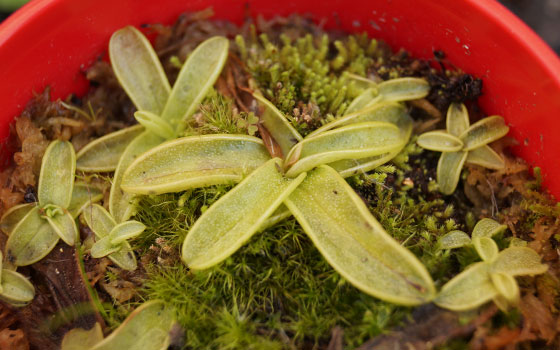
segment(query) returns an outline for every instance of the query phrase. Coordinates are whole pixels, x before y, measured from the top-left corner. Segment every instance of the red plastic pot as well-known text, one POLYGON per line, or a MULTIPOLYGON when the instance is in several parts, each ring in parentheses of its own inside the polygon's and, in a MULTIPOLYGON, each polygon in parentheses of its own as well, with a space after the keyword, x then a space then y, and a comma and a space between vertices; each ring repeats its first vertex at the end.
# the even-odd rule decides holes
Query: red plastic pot
POLYGON ((555 134, 560 128, 560 60, 539 37, 509 11, 493 0, 376 0, 325 0, 319 3, 312 1, 285 0, 280 3, 266 0, 161 0, 34 0, 15 14, 0 26, 0 140, 8 135, 8 123, 21 112, 34 91, 39 92, 49 84, 55 97, 64 97, 71 92, 84 93, 87 87, 82 71, 101 53, 105 51, 111 32, 128 24, 138 25, 150 22, 171 23, 180 12, 200 10, 212 6, 216 13, 216 17, 241 22, 247 10, 252 15, 261 14, 268 17, 293 13, 310 13, 318 20, 325 19, 328 26, 350 31, 367 31, 371 36, 383 39, 395 48, 403 47, 416 56, 430 58, 434 50, 444 50, 455 65, 484 80, 484 94, 479 103, 488 114, 504 115, 520 145, 514 150, 533 165, 541 167, 545 175, 544 182, 553 194, 560 197, 560 137, 555 134))

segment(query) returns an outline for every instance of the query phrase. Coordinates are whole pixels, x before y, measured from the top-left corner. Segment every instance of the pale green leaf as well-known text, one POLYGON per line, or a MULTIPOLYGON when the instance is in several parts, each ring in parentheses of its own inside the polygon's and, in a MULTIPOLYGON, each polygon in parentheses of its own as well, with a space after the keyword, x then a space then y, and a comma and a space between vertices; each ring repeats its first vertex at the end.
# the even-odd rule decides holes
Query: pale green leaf
POLYGON ((111 244, 116 245, 135 237, 139 235, 145 230, 146 226, 140 222, 132 220, 117 224, 111 231, 109 235, 111 244))
POLYGON ((108 255, 108 258, 114 262, 118 266, 125 270, 132 271, 137 268, 137 261, 133 251, 129 243, 125 241, 119 244, 120 249, 117 251, 108 255))
POLYGON ((386 122, 394 124, 399 128, 407 130, 412 123, 412 121, 406 109, 402 104, 394 102, 382 102, 380 103, 341 117, 331 122, 326 124, 309 134, 306 138, 310 138, 332 129, 347 125, 373 121, 386 122))
POLYGON ((484 145, 470 151, 469 152, 466 162, 468 163, 477 165, 491 169, 502 169, 505 167, 505 163, 502 157, 498 154, 490 147, 488 145, 484 145))
POLYGON ((440 292, 434 301, 440 307, 456 311, 464 311, 474 309, 493 299, 498 293, 491 280, 489 274, 489 264, 485 262, 480 262, 469 266, 466 270, 462 272, 453 278, 443 286, 440 292))
POLYGON ((5 212, 0 220, 0 228, 5 234, 9 236, 13 229, 23 218, 26 214, 38 204, 34 203, 26 203, 24 204, 20 204, 12 207, 5 212))
POLYGON ((302 137, 286 118, 271 102, 267 100, 259 93, 254 93, 253 96, 259 103, 261 107, 260 120, 263 125, 269 132, 281 149, 283 156, 286 156, 291 148, 296 144, 303 139, 302 137))
POLYGON ((490 276, 496 290, 506 299, 508 303, 512 305, 516 305, 519 301, 520 294, 519 287, 514 277, 508 274, 500 273, 490 273, 490 276))
POLYGON ((282 164, 281 159, 275 158, 270 160, 254 171, 240 183, 206 210, 191 228, 183 244, 182 251, 182 259, 191 269, 202 269, 210 267, 227 258, 246 242, 261 226, 265 221, 282 203, 285 198, 303 181, 305 173, 294 179, 290 179, 284 176, 280 171, 282 164))
POLYGON ((510 244, 509 242, 509 247, 526 247, 528 243, 528 242, 522 239, 515 237, 511 237, 510 244))
POLYGON ((52 250, 59 240, 58 236, 47 221, 41 218, 39 207, 36 206, 28 212, 28 213, 14 228, 6 243, 6 250, 7 260, 18 266, 23 266, 32 264, 40 260, 44 257, 52 250))
POLYGON ((135 160, 125 173, 122 182, 122 189, 128 192, 143 194, 156 194, 168 192, 178 192, 186 189, 226 183, 239 182, 246 175, 270 159, 269 155, 261 140, 255 137, 244 135, 224 135, 215 134, 185 137, 170 141, 152 149, 135 160))
POLYGON ((365 173, 374 169, 381 165, 385 164, 396 156, 402 149, 398 149, 397 151, 383 154, 376 156, 366 158, 358 159, 346 159, 327 164, 334 169, 344 178, 359 174, 365 173))
POLYGON ((303 182, 288 198, 285 203, 318 249, 333 268, 354 286, 366 293, 392 303, 407 305, 418 305, 430 301, 435 295, 435 288, 428 272, 419 260, 408 250, 402 246, 389 235, 371 214, 362 200, 334 169, 323 165, 312 171, 303 182))
POLYGON ((136 125, 106 135, 93 141, 88 144, 77 153, 77 169, 86 172, 107 172, 114 171, 122 154, 131 141, 141 133, 144 129, 142 125, 136 125))
POLYGON ((507 229, 507 226, 499 223, 494 220, 488 218, 484 218, 479 220, 475 226, 472 233, 472 238, 479 237, 492 237, 497 234, 507 229))
POLYGON ((495 303, 499 310, 500 310, 505 313, 506 311, 507 313, 510 307, 510 306, 507 300, 507 299, 500 294, 499 293, 493 298, 493 302, 495 303))
POLYGON ((439 244, 441 249, 453 249, 463 247, 471 244, 471 240, 469 236, 465 232, 457 230, 455 230, 446 234, 439 239, 439 244))
POLYGON ((128 26, 113 33, 109 43, 109 54, 113 70, 119 82, 138 110, 149 111, 158 114, 162 112, 167 101, 171 89, 163 68, 156 54, 151 45, 144 35, 136 29, 130 26, 128 26))
POLYGON ((63 241, 67 244, 71 246, 75 245, 78 238, 78 230, 74 219, 68 211, 64 211, 64 213, 60 215, 56 215, 52 217, 47 216, 43 217, 50 223, 51 227, 63 241))
POLYGON ((463 150, 472 150, 499 139, 507 134, 509 130, 509 127, 505 125, 504 119, 500 116, 490 116, 479 121, 472 125, 460 135, 460 137, 465 145, 463 150))
POLYGON ((38 183, 38 195, 39 205, 42 207, 48 204, 53 204, 67 209, 71 200, 74 181, 74 177, 76 165, 76 158, 73 146, 70 142, 57 140, 50 143, 46 150, 42 160, 41 170, 38 183))
POLYGON ((370 106, 381 100, 381 96, 378 95, 377 88, 367 88, 350 103, 345 111, 345 115, 351 114, 358 111, 370 106))
POLYGON ((129 145, 124 152, 115 171, 111 188, 109 202, 109 210, 116 222, 120 222, 125 221, 133 215, 135 209, 134 204, 134 195, 130 193, 126 193, 122 190, 121 185, 122 179, 125 172, 135 159, 147 151, 162 143, 164 139, 149 132, 145 131, 134 139, 129 145))
POLYGON ((462 133, 468 129, 470 124, 468 112, 465 105, 461 103, 451 103, 449 107, 447 112, 446 125, 447 131, 454 136, 459 137, 462 133))
POLYGON ((287 157, 287 162, 290 163, 291 156, 299 152, 298 148, 302 148, 299 159, 287 172, 287 176, 292 177, 300 173, 310 170, 319 165, 331 163, 343 159, 357 159, 375 156, 394 151, 402 147, 406 140, 403 141, 401 131, 395 125, 384 122, 366 122, 346 126, 325 132, 311 138, 307 138, 294 147, 287 157))
POLYGON ((377 85, 379 93, 383 98, 384 101, 405 101, 419 99, 426 97, 430 90, 430 85, 426 80, 421 78, 406 77, 404 78, 399 78, 387 80, 382 82, 377 85))
POLYGON ((90 253, 93 258, 101 258, 113 253, 120 251, 122 247, 119 245, 112 244, 110 236, 106 236, 100 239, 99 239, 93 244, 91 248, 90 253))
POLYGON ((156 114, 146 111, 136 111, 134 114, 135 119, 148 131, 153 133, 164 139, 168 140, 176 138, 176 134, 171 124, 156 114))
POLYGON ((96 202, 100 201, 103 197, 103 192, 99 189, 91 185, 83 183, 75 183, 72 194, 72 198, 68 210, 74 218, 78 217, 83 210, 89 205, 96 202))
POLYGON ((417 144, 422 148, 434 151, 443 152, 455 152, 460 151, 463 147, 463 142, 457 137, 456 137, 444 130, 435 130, 424 133, 419 136, 417 140, 417 144))
POLYGON ((0 294, 0 299, 17 306, 30 302, 34 298, 35 292, 34 286, 30 283, 28 279, 19 273, 14 271, 3 269, 1 279, 2 291, 0 294))
POLYGON ((350 80, 360 89, 365 89, 372 88, 377 90, 377 83, 374 81, 370 79, 352 73, 344 72, 344 77, 345 77, 350 80))
POLYGON ((109 213, 101 206, 97 204, 93 204, 85 208, 82 215, 87 224, 94 233, 97 238, 102 238, 108 236, 113 229, 116 225, 115 221, 109 213))
POLYGON ((499 253, 497 259, 492 265, 491 272, 494 273, 499 273, 508 274, 513 276, 526 275, 536 275, 541 274, 547 271, 548 267, 547 265, 541 263, 541 259, 540 255, 530 248, 526 247, 509 247, 499 253))
POLYGON ((164 109, 161 117, 177 128, 176 131, 180 131, 184 126, 178 124, 190 117, 198 107, 200 103, 214 84, 221 72, 228 55, 228 49, 229 43, 227 39, 223 37, 212 37, 199 45, 189 56, 180 71, 164 109))
POLYGON ((455 190, 459 181, 463 165, 467 157, 467 152, 460 151, 462 152, 446 152, 442 153, 438 162, 437 171, 437 183, 438 183, 440 192, 446 195, 452 194, 455 190))
POLYGON ((499 250, 497 245, 493 239, 488 237, 473 237, 472 242, 477 252, 482 259, 487 262, 493 262, 497 258, 499 250))
POLYGON ((175 321, 175 317, 174 312, 161 301, 147 301, 133 311, 117 329, 106 338, 88 350, 123 350, 128 349, 133 350, 166 350, 170 344, 169 333, 175 321))
POLYGON ((99 323, 95 323, 94 327, 89 330, 85 330, 80 328, 75 328, 69 331, 65 334, 61 344, 61 350, 82 350, 86 349, 89 350, 93 346, 103 340, 103 333, 101 327, 99 323))

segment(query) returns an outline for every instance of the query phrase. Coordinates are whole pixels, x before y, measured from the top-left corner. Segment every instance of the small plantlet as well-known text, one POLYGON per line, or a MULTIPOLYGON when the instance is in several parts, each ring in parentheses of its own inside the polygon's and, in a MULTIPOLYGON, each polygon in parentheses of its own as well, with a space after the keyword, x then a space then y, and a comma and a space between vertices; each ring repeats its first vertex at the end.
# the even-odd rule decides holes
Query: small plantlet
POLYGON ((453 231, 442 237, 439 243, 443 249, 457 248, 472 244, 480 257, 483 261, 471 265, 444 285, 442 289, 434 301, 438 306, 457 311, 463 311, 477 308, 492 299, 500 309, 506 310, 511 306, 517 305, 519 298, 519 287, 514 276, 529 275, 537 275, 546 272, 548 267, 541 263, 541 258, 535 251, 527 247, 517 246, 511 246, 500 252, 492 236, 506 229, 506 225, 502 225, 490 219, 483 219, 475 225, 471 239, 466 233, 459 231, 453 231))
POLYGON ((68 332, 63 339, 61 346, 61 350, 104 350, 127 349, 160 350, 167 349, 171 342, 170 335, 172 328, 175 324, 175 317, 171 308, 167 307, 160 301, 154 300, 142 304, 127 317, 121 325, 105 338, 98 323, 90 330, 74 329, 68 332))
POLYGON ((419 136, 417 142, 420 147, 430 150, 442 152, 437 168, 437 181, 441 192, 447 195, 452 194, 456 189, 463 166, 465 162, 478 165, 492 169, 500 169, 504 167, 504 161, 488 144, 506 135, 509 130, 501 116, 491 116, 483 119, 471 125, 466 107, 462 104, 452 103, 448 110, 446 124, 448 129, 427 132, 419 136))
POLYGON ((18 206, 7 212, 2 219, 2 224, 5 233, 9 235, 6 245, 7 260, 12 264, 19 266, 29 265, 40 260, 48 254, 61 239, 68 245, 73 246, 79 239, 75 219, 87 203, 101 199, 101 193, 93 189, 89 191, 87 186, 74 184, 76 162, 73 146, 67 141, 53 141, 46 150, 43 157, 40 175, 38 183, 38 203, 18 206))
POLYGON ((118 266, 126 270, 135 270, 137 267, 137 261, 130 245, 127 240, 138 236, 145 230, 145 225, 137 221, 132 220, 123 222, 117 224, 110 214, 101 205, 93 204, 86 208, 82 215, 87 224, 92 230, 96 237, 96 241, 91 249, 91 255, 95 258, 99 258, 107 256, 118 266))
POLYGON ((35 293, 35 289, 26 277, 15 271, 3 267, 3 255, 0 251, 0 300, 1 300, 14 306, 23 306, 30 302, 34 297, 35 293))

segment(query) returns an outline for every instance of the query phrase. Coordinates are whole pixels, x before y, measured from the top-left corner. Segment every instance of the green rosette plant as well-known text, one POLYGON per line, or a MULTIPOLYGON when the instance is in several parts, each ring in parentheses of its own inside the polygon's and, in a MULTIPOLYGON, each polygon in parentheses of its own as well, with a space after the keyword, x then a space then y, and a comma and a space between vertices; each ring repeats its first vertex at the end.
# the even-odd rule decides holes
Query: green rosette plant
POLYGON ((136 29, 129 26, 114 33, 110 39, 109 52, 112 67, 119 82, 136 107, 135 117, 139 124, 107 135, 92 142, 82 149, 77 156, 77 169, 86 172, 103 172, 114 171, 113 184, 111 188, 109 203, 109 212, 117 223, 124 222, 133 215, 134 206, 132 194, 123 192, 120 186, 124 172, 137 157, 167 140, 173 139, 182 133, 186 125, 186 120, 191 117, 218 77, 226 61, 229 43, 225 37, 213 37, 203 42, 191 53, 181 69, 172 89, 169 83, 157 55, 144 35, 136 29))
MULTIPOLYGON (((294 216, 329 263, 354 286, 373 296, 402 305, 418 305, 432 300, 436 294, 432 279, 425 268, 415 256, 391 237, 377 221, 343 177, 370 170, 394 157, 408 142, 412 128, 412 121, 404 106, 394 100, 373 97, 371 106, 361 94, 351 105, 351 113, 336 120, 304 138, 290 124, 284 115, 256 91, 254 96, 261 108, 260 121, 275 141, 266 146, 259 138, 245 135, 206 135, 185 137, 164 143, 139 156, 125 172, 121 185, 124 191, 135 194, 156 194, 181 191, 205 186, 238 182, 236 186, 207 209, 193 225, 187 235, 182 248, 182 260, 193 270, 208 268, 226 259, 260 230, 290 215, 294 216)), ((410 78, 392 87, 392 91, 398 96, 399 86, 407 92, 410 88, 410 78)), ((429 90, 425 88, 420 97, 425 96, 429 90)), ((401 91, 401 96, 409 96, 401 91)))
POLYGON ((442 249, 452 249, 472 245, 482 260, 469 266, 462 272, 445 284, 434 301, 438 306, 457 311, 463 311, 477 308, 491 300, 502 310, 506 310, 511 306, 515 306, 519 301, 519 287, 514 276, 531 275, 537 275, 546 272, 548 267, 541 263, 541 257, 533 250, 527 247, 512 245, 500 252, 498 247, 492 236, 506 229, 506 225, 501 225, 492 219, 483 219, 474 226, 471 239, 465 232, 456 230, 450 232, 441 238, 439 243, 442 249))
POLYGON ((448 109, 446 121, 446 130, 437 130, 424 133, 418 137, 417 142, 420 147, 434 151, 442 152, 437 167, 437 182, 441 193, 448 195, 452 194, 456 189, 463 166, 465 162, 493 169, 500 169, 504 167, 504 161, 488 144, 499 139, 507 134, 509 130, 501 116, 489 116, 471 125, 466 107, 462 104, 452 103, 448 109))
POLYGON ((61 239, 67 244, 71 246, 75 245, 79 238, 75 219, 87 204, 102 199, 102 193, 93 187, 82 184, 74 184, 75 177, 76 159, 73 147, 68 141, 53 141, 47 148, 43 157, 38 184, 38 203, 18 205, 6 212, 0 221, 0 226, 9 237, 6 243, 6 258, 9 263, 18 266, 28 265, 37 262, 47 255, 61 239))

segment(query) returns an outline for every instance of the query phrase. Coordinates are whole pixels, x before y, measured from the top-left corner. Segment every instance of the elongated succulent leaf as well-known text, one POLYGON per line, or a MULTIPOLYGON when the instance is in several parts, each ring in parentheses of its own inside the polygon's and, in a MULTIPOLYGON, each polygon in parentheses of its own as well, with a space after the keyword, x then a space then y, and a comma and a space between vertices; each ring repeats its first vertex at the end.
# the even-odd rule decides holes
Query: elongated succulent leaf
POLYGON ((450 249, 459 248, 471 244, 471 239, 464 231, 455 230, 446 234, 439 239, 440 249, 450 249))
POLYGON ((369 211, 362 200, 335 170, 327 166, 321 166, 311 172, 303 182, 284 202, 330 265, 354 286, 366 293, 393 303, 405 305, 418 305, 429 301, 435 296, 435 289, 431 277, 420 261, 409 251, 389 236, 369 211))
POLYGON ((97 204, 93 204, 85 208, 83 212, 83 217, 87 224, 94 233, 96 237, 101 238, 108 236, 113 229, 117 224, 110 214, 101 206, 97 204))
POLYGON ((76 157, 72 143, 65 141, 53 141, 48 146, 43 157, 38 185, 38 193, 39 205, 42 207, 48 204, 53 204, 67 209, 71 201, 76 164, 76 157))
POLYGON ((132 141, 123 153, 114 174, 112 187, 111 188, 109 202, 109 210, 116 222, 120 222, 125 221, 133 215, 134 211, 134 195, 123 191, 121 187, 121 183, 125 172, 132 163, 136 159, 142 154, 162 143, 164 139, 149 132, 145 131, 132 141))
POLYGON ((73 190, 70 204, 68 210, 71 214, 73 218, 77 218, 84 209, 89 205, 96 202, 100 201, 103 197, 103 192, 99 189, 93 186, 83 183, 75 183, 73 190))
POLYGON ((502 157, 497 153, 488 145, 484 145, 470 151, 469 152, 466 162, 472 164, 482 166, 491 169, 502 169, 505 167, 505 163, 502 157))
POLYGON ((184 128, 180 123, 192 116, 198 106, 209 90, 214 84, 221 72, 227 58, 229 42, 225 37, 212 37, 199 45, 189 56, 180 71, 161 116, 165 120, 177 128, 177 132, 184 128))
POLYGON ((66 333, 62 341, 61 346, 61 350, 82 350, 86 349, 89 350, 90 348, 103 340, 103 333, 101 327, 99 323, 95 323, 94 327, 88 330, 77 328, 71 330, 66 333))
POLYGON ((119 244, 120 249, 117 251, 108 255, 108 258, 114 262, 118 266, 125 270, 131 271, 136 270, 137 266, 137 262, 136 257, 129 243, 125 241, 119 244))
POLYGON ((472 150, 494 141, 504 136, 508 133, 509 129, 505 124, 504 119, 500 116, 491 116, 486 118, 485 118, 472 125, 460 135, 460 137, 465 145, 463 150, 472 150))
POLYGON ((519 287, 514 277, 508 274, 498 273, 491 273, 490 276, 496 290, 506 299, 508 303, 514 305, 518 303, 520 294, 519 287))
POLYGON ((7 260, 18 266, 23 266, 32 264, 40 260, 50 252, 59 241, 59 237, 47 221, 41 218, 39 207, 36 206, 28 212, 26 216, 16 225, 6 243, 6 250, 7 260))
POLYGON ((183 244, 182 253, 182 260, 192 269, 202 269, 210 267, 222 261, 231 255, 249 239, 261 226, 270 215, 281 205, 283 201, 305 178, 305 174, 302 174, 295 179, 290 179, 284 176, 280 171, 282 164, 281 159, 275 158, 270 160, 254 171, 233 189, 216 202, 198 219, 189 232, 183 244))
POLYGON ((151 194, 182 191, 187 189, 225 183, 238 182, 247 174, 266 162, 270 157, 261 140, 252 136, 240 135, 216 135, 186 137, 167 142, 150 150, 135 160, 126 172, 122 181, 122 189, 128 192, 143 194, 151 194))
POLYGON ((452 194, 455 190, 459 181, 460 176, 463 165, 467 157, 468 153, 463 151, 458 152, 445 152, 441 154, 437 168, 437 182, 439 186, 439 190, 444 194, 448 195, 452 194))
POLYGON ((499 223, 494 220, 488 218, 484 218, 479 220, 473 229, 472 236, 473 238, 478 237, 487 237, 489 238, 507 229, 507 226, 499 223))
POLYGON ((116 245, 126 241, 139 235, 145 230, 146 226, 140 222, 132 220, 117 224, 111 231, 109 235, 111 244, 116 245))
POLYGON ((331 163, 343 159, 357 159, 370 157, 394 151, 402 147, 403 143, 401 132, 395 125, 384 122, 368 122, 364 123, 353 124, 325 132, 311 138, 307 138, 294 147, 287 157, 287 162, 290 163, 292 156, 301 150, 299 160, 286 172, 287 176, 292 177, 302 172, 310 170, 319 165, 331 163))
POLYGON ((356 112, 365 108, 372 105, 381 100, 381 95, 380 97, 378 93, 377 88, 367 88, 350 103, 344 113, 347 115, 356 112))
POLYGON ((541 263, 541 256, 529 247, 509 247, 499 253, 497 259, 492 265, 491 272, 494 273, 499 273, 508 274, 513 276, 528 275, 536 275, 544 273, 548 269, 547 265, 541 263))
POLYGON ((344 72, 344 76, 357 86, 357 88, 361 89, 365 89, 372 88, 377 90, 377 84, 376 82, 372 80, 353 73, 344 72))
POLYGON ((291 148, 296 144, 303 139, 303 138, 280 111, 269 101, 263 97, 260 93, 254 93, 253 96, 259 103, 262 109, 262 112, 260 116, 260 121, 269 132, 279 146, 284 156, 286 156, 291 148))
POLYGON ((162 112, 168 99, 171 88, 157 55, 146 37, 135 28, 129 26, 115 32, 112 36, 109 43, 109 53, 112 66, 117 78, 127 94, 138 109, 152 112, 158 114, 162 112))
POLYGON ((499 250, 497 245, 493 239, 488 237, 473 237, 472 241, 475 248, 477 252, 482 259, 487 262, 493 262, 497 258, 499 250))
POLYGON ((51 227, 63 241, 67 244, 71 246, 75 245, 78 238, 78 230, 74 219, 71 214, 67 210, 63 214, 52 217, 46 217, 46 219, 51 226, 51 227))
POLYGON ((149 301, 144 303, 129 315, 121 325, 106 338, 88 350, 140 349, 145 350, 165 350, 170 345, 169 333, 175 321, 174 312, 161 301, 149 301))
POLYGON ((286 206, 282 204, 264 221, 258 231, 259 232, 263 231, 271 227, 292 216, 291 212, 289 210, 286 206))
POLYGON ((407 129, 409 124, 412 125, 412 121, 405 108, 402 104, 394 102, 381 102, 374 105, 346 115, 326 124, 309 134, 306 138, 310 138, 325 132, 326 131, 347 125, 366 122, 380 121, 381 122, 388 122, 394 124, 400 128, 407 129))
POLYGON ((447 112, 446 123, 447 131, 454 136, 459 137, 462 133, 468 129, 470 124, 468 112, 464 104, 455 103, 451 103, 449 107, 447 112))
POLYGON ((376 156, 366 158, 358 159, 347 159, 341 160, 327 164, 334 169, 344 178, 346 178, 361 173, 365 173, 374 169, 377 167, 386 163, 395 157, 401 150, 400 148, 399 150, 394 152, 386 153, 376 156))
POLYGON ((167 140, 176 138, 175 132, 173 128, 167 121, 155 114, 148 111, 138 111, 134 113, 135 119, 148 131, 153 133, 157 135, 162 138, 167 140))
POLYGON ((20 204, 12 207, 5 212, 0 220, 0 228, 5 234, 9 236, 13 229, 23 218, 26 214, 38 204, 34 203, 26 203, 24 204, 20 204))
POLYGON ((455 152, 460 151, 463 147, 463 142, 457 137, 451 134, 444 130, 434 130, 423 134, 418 137, 417 142, 419 146, 425 149, 442 152, 455 152))
POLYGON ((1 282, 2 290, 0 293, 0 299, 17 306, 30 302, 34 298, 35 292, 34 286, 29 281, 26 277, 17 272, 9 270, 2 270, 1 282))
POLYGON ((489 271, 489 264, 485 262, 480 262, 469 266, 466 270, 462 272, 453 278, 443 286, 440 292, 434 301, 438 306, 455 311, 462 311, 474 309, 493 299, 498 293, 490 278, 489 271))
POLYGON ((430 90, 430 84, 424 79, 407 77, 405 78, 400 78, 387 80, 382 82, 377 85, 379 93, 383 98, 384 101, 404 101, 418 99, 426 97, 430 90))
POLYGON ((133 139, 145 130, 142 125, 136 125, 106 135, 91 142, 83 148, 77 154, 77 169, 86 172, 109 172, 114 171, 123 152, 133 139))

